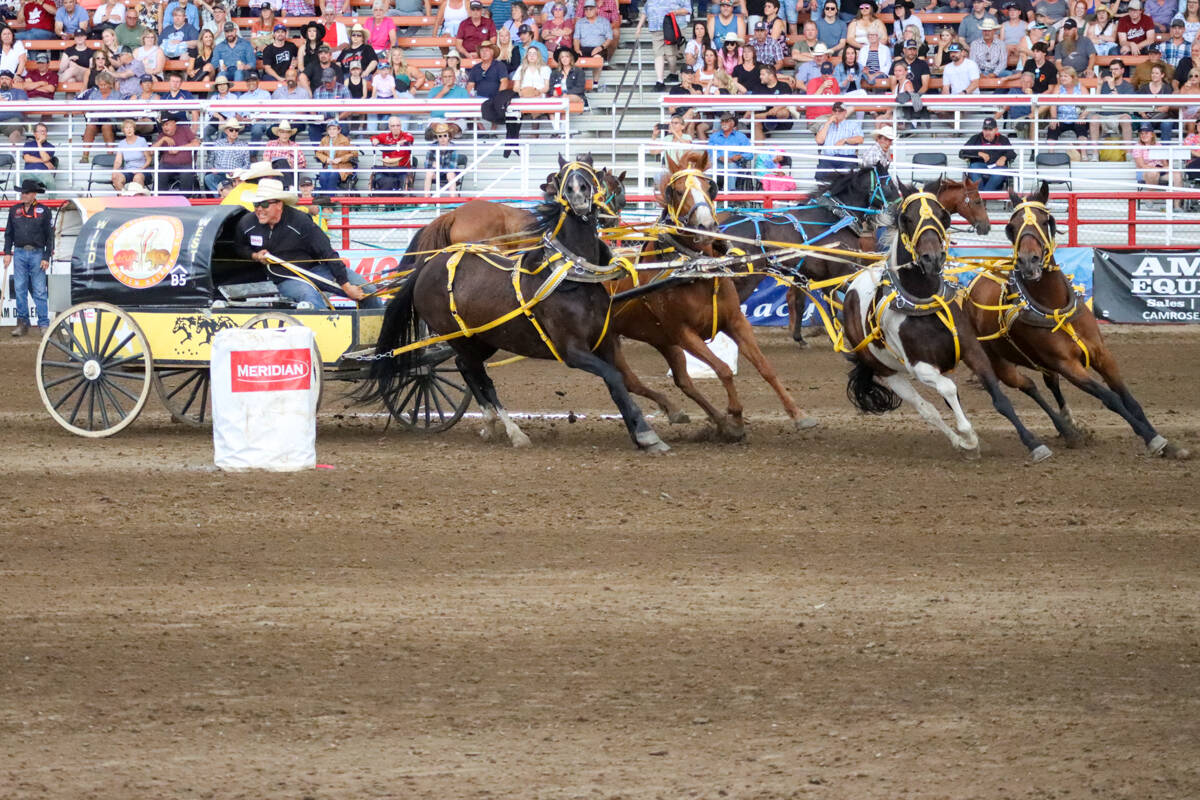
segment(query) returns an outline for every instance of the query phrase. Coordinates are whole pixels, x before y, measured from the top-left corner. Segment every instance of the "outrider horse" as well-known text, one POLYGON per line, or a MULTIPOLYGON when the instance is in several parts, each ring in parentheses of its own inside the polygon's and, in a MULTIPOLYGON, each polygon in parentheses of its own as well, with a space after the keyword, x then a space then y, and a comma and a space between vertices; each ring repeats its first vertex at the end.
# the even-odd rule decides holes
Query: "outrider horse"
POLYGON ((542 243, 511 260, 492 247, 462 244, 425 259, 387 306, 376 350, 367 383, 358 395, 364 399, 381 399, 392 409, 407 375, 417 364, 412 350, 389 357, 395 350, 424 340, 423 325, 436 335, 446 337, 457 356, 456 363, 488 422, 484 435, 496 435, 501 424, 515 447, 528 446, 529 440, 503 409, 484 363, 500 348, 529 358, 557 358, 567 365, 593 373, 605 381, 636 446, 651 453, 668 450, 631 399, 614 361, 617 337, 606 335, 611 301, 605 288, 596 278, 611 261, 611 252, 597 234, 596 198, 601 192, 601 179, 588 163, 565 163, 558 176, 556 200, 539 206, 533 230, 542 235, 542 243))
POLYGON ((853 403, 866 413, 884 413, 898 407, 903 399, 912 403, 927 422, 947 435, 954 446, 978 458, 978 437, 961 407, 955 382, 946 375, 962 360, 978 375, 991 397, 994 407, 1012 423, 1035 462, 1051 457, 1051 451, 1023 425, 1003 392, 984 352, 963 312, 954 301, 954 289, 943 278, 950 218, 933 193, 936 181, 919 193, 905 186, 896 219, 896 228, 885 265, 865 270, 853 279, 846 294, 842 314, 845 344, 853 362, 846 393, 853 403), (944 399, 955 417, 957 433, 945 424, 936 408, 921 396, 910 380, 914 379, 932 388, 944 399))
MULTIPOLYGON (((649 286, 659 282, 654 290, 614 304, 611 327, 614 334, 651 344, 665 357, 676 385, 705 411, 723 439, 736 440, 744 437, 743 409, 730 368, 705 343, 721 331, 737 343, 740 354, 745 356, 777 394, 797 428, 814 427, 818 422, 798 407, 757 344, 752 327, 742 311, 737 288, 731 278, 676 279, 671 268, 639 272, 639 283, 649 286), (711 367, 727 392, 727 407, 724 415, 697 389, 687 371, 685 350, 711 367)), ((686 152, 678 161, 668 158, 668 173, 658 183, 658 199, 664 210, 661 222, 672 229, 644 245, 644 256, 652 261, 676 257, 699 258, 725 254, 726 243, 707 234, 718 232, 714 201, 718 186, 708 174, 708 151, 686 152)), ((673 422, 686 421, 686 415, 663 394, 645 385, 630 369, 619 350, 616 362, 630 391, 655 401, 673 422)), ((633 278, 622 278, 612 289, 617 292, 634 290, 633 278)))
POLYGON ((964 306, 1000 379, 1031 397, 1045 411, 1069 445, 1079 444, 1086 438, 1074 420, 1060 389, 1060 376, 1101 401, 1109 409, 1125 419, 1146 444, 1149 454, 1180 458, 1189 456, 1188 451, 1171 443, 1156 431, 1125 383, 1113 355, 1104 342, 1093 313, 1077 295, 1054 258, 1056 223, 1046 206, 1050 188, 1045 182, 1024 200, 1009 192, 1014 209, 1005 231, 1013 245, 1014 265, 1010 275, 982 272, 971 284, 964 306), (1046 401, 1028 375, 1021 372, 1018 367, 1038 369, 1057 404, 1057 410, 1046 401), (1092 375, 1093 370, 1103 379, 1103 383, 1092 375))

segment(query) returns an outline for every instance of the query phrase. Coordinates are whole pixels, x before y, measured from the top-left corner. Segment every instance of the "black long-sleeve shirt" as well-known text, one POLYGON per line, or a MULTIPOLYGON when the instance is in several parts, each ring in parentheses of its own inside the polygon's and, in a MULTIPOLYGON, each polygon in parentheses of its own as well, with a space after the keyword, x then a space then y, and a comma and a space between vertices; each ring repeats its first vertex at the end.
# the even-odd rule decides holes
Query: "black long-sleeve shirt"
POLYGON ((3 254, 12 255, 14 247, 30 246, 43 250, 42 260, 50 261, 53 244, 52 212, 47 206, 36 202, 30 207, 20 204, 10 207, 5 232, 3 254))
POLYGON ((997 133, 996 137, 990 142, 985 140, 981 131, 968 139, 960 153, 960 158, 970 163, 982 161, 978 155, 980 151, 988 153, 989 157, 987 163, 994 165, 1001 156, 1006 157, 1006 166, 1011 166, 1016 159, 1017 153, 1011 146, 1010 141, 1002 134, 997 133))
MULTIPOLYGON (((260 224, 253 212, 247 213, 239 220, 236 247, 239 257, 249 260, 253 253, 265 249, 278 258, 294 263, 299 267, 331 279, 340 286, 348 282, 347 268, 339 255, 333 250, 327 235, 313 221, 311 217, 288 205, 284 205, 280 220, 273 226, 260 224)), ((273 275, 273 279, 277 282, 287 277, 273 275)), ((331 287, 319 287, 325 291, 331 287)))

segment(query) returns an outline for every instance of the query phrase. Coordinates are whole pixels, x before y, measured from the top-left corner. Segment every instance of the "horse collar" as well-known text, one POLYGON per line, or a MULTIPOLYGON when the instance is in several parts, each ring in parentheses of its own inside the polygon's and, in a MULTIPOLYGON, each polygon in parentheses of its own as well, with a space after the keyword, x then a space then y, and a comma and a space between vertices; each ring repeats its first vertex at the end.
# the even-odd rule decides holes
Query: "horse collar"
POLYGON ((1069 291, 1070 299, 1067 305, 1057 309, 1047 308, 1036 301, 1032 296, 1027 285, 1018 273, 1013 271, 1009 284, 1017 297, 1016 309, 1021 321, 1036 327, 1054 328, 1077 317, 1081 312, 1079 297, 1073 289, 1069 291))
POLYGON ((935 313, 941 309, 942 305, 939 300, 948 301, 956 295, 956 288, 943 278, 940 282, 938 290, 932 295, 925 297, 918 297, 909 292, 900 284, 899 277, 892 265, 888 264, 885 267, 886 279, 880 283, 882 288, 890 284, 894 296, 890 304, 890 308, 907 316, 921 316, 935 313))

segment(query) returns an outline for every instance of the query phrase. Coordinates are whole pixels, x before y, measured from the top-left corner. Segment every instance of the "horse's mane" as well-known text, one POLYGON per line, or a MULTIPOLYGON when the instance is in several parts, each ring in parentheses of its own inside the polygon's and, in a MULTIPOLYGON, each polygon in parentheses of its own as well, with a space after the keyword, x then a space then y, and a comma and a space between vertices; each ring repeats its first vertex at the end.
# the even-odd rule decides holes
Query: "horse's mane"
POLYGON ((818 186, 818 194, 821 190, 832 195, 836 195, 850 188, 853 182, 862 174, 872 167, 859 167, 852 171, 837 173, 835 177, 827 183, 823 183, 818 186))
POLYGON ((568 213, 564 207, 554 200, 546 199, 535 206, 532 211, 535 220, 530 232, 542 234, 554 229, 558 222, 560 214, 568 213))

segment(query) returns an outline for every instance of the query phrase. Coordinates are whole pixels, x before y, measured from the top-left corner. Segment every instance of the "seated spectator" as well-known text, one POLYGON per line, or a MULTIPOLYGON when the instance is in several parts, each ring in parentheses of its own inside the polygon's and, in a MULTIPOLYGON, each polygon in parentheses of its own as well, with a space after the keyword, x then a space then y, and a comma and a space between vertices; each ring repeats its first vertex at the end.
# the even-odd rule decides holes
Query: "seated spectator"
POLYGON ((825 44, 830 54, 839 58, 847 43, 847 23, 840 19, 838 3, 834 0, 825 0, 822 5, 822 13, 819 17, 814 16, 813 21, 819 41, 825 44))
POLYGON ((959 24, 958 31, 959 44, 964 48, 969 48, 974 42, 982 37, 982 27, 984 22, 989 20, 996 25, 996 19, 988 10, 988 0, 973 0, 971 13, 965 16, 959 24))
MULTIPOLYGON (((209 116, 210 123, 206 129, 203 138, 207 140, 216 140, 224 131, 224 122, 237 119, 234 111, 210 109, 209 116)), ((215 92, 210 96, 209 101, 232 101, 238 99, 238 95, 230 90, 231 82, 221 74, 214 83, 215 92)))
MULTIPOLYGON (((791 50, 791 58, 797 68, 813 59, 818 43, 824 44, 817 34, 818 29, 816 23, 811 21, 804 23, 802 29, 803 33, 801 38, 794 44, 791 50)), ((828 54, 828 44, 825 50, 828 54)))
POLYGON ((104 0, 94 11, 92 17, 92 30, 94 35, 99 35, 105 30, 110 30, 114 29, 123 22, 125 13, 125 5, 117 0, 104 0))
MULTIPOLYGON (((349 100, 349 94, 345 86, 336 80, 337 73, 331 68, 326 68, 322 74, 322 81, 313 94, 313 99, 320 100, 349 100)), ((325 123, 311 123, 307 125, 307 130, 310 141, 317 142, 323 138, 323 132, 327 132, 326 123, 335 120, 337 115, 327 116, 325 123)))
POLYGON ((861 68, 861 75, 859 81, 859 88, 868 92, 876 92, 885 90, 888 85, 888 78, 891 68, 891 53, 889 48, 881 42, 877 33, 872 30, 867 33, 868 42, 866 47, 861 48, 858 57, 861 68))
POLYGON ((1027 35, 1023 38, 1017 49, 1017 59, 1016 63, 1019 68, 1025 64, 1032 55, 1033 47, 1040 42, 1045 42, 1049 48, 1054 44, 1049 27, 1041 22, 1035 22, 1028 29, 1027 35))
POLYGON ((555 51, 560 47, 573 48, 574 27, 575 20, 566 16, 566 6, 561 2, 554 1, 550 4, 548 17, 544 22, 541 28, 541 40, 549 51, 555 51))
POLYGON ((1079 36, 1079 30, 1074 18, 1068 18, 1063 24, 1060 34, 1060 40, 1054 51, 1054 56, 1060 68, 1070 67, 1079 75, 1090 75, 1096 59, 1097 54, 1090 40, 1079 36))
POLYGON ((682 114, 672 114, 666 126, 655 124, 654 129, 655 143, 650 147, 650 152, 662 154, 664 162, 668 159, 677 161, 686 153, 694 149, 693 137, 686 132, 686 122, 682 114))
POLYGON ((1117 42, 1117 23, 1108 7, 1102 3, 1097 3, 1093 21, 1086 26, 1084 37, 1091 42, 1098 55, 1105 56, 1116 52, 1119 46, 1117 42))
MULTIPOLYGON (((1146 185, 1172 185, 1178 187, 1182 185, 1182 175, 1180 171, 1170 171, 1169 166, 1169 149, 1159 147, 1153 125, 1144 122, 1139 129, 1137 144, 1129 151, 1137 168, 1136 177, 1138 183, 1146 185)), ((1180 201, 1175 201, 1176 208, 1182 207, 1180 201)))
POLYGON ((919 41, 925 39, 925 34, 923 24, 920 19, 913 14, 915 6, 912 0, 897 0, 893 9, 893 20, 890 40, 902 41, 908 38, 912 38, 919 41))
MULTIPOLYGON (((149 138, 156 134, 159 126, 159 117, 157 112, 147 110, 135 120, 137 135, 149 138)), ((154 91, 154 78, 148 75, 142 75, 140 81, 139 90, 137 94, 130 98, 131 104, 148 103, 156 102, 161 98, 154 91)))
POLYGON ((184 22, 196 30, 197 36, 204 23, 204 15, 211 16, 212 10, 206 0, 204 10, 200 9, 196 3, 189 0, 170 0, 164 7, 162 18, 164 22, 163 28, 170 26, 173 22, 175 9, 180 9, 184 11, 184 22))
MULTIPOLYGON (((740 14, 735 14, 733 0, 721 0, 718 9, 718 14, 708 14, 708 25, 709 39, 715 43, 723 43, 728 35, 735 34, 744 41, 748 34, 745 17, 740 14)), ((815 43, 815 25, 812 39, 815 43)), ((808 38, 806 30, 804 38, 808 38)))
POLYGON ((713 165, 717 175, 718 184, 727 190, 736 191, 749 189, 752 185, 752 179, 747 173, 751 166, 752 156, 748 149, 751 143, 747 136, 737 129, 738 123, 737 117, 731 112, 721 114, 719 130, 712 132, 708 139, 708 143, 712 152, 713 165))
POLYGON ((928 58, 933 76, 942 76, 945 67, 952 63, 952 55, 950 48, 957 43, 954 31, 948 27, 944 27, 939 30, 937 39, 929 49, 928 58))
POLYGON ((507 27, 500 27, 497 32, 497 53, 496 60, 505 65, 511 73, 519 67, 521 62, 521 49, 511 36, 507 27))
POLYGON ((461 22, 455 35, 454 48, 463 58, 479 58, 479 45, 485 41, 494 41, 496 34, 495 26, 491 19, 483 16, 481 3, 477 0, 470 0, 467 18, 461 22))
POLYGON ((1145 16, 1149 17, 1157 32, 1166 33, 1169 29, 1171 22, 1181 8, 1178 0, 1143 0, 1143 6, 1142 11, 1145 16))
MULTIPOLYGON (((832 74, 842 94, 859 91, 862 71, 858 60, 860 51, 854 47, 848 46, 842 51, 840 62, 833 66, 832 74)), ((826 74, 823 66, 820 74, 826 74)))
POLYGON ((996 33, 999 27, 995 21, 989 17, 984 19, 980 26, 980 37, 971 44, 969 50, 969 57, 979 68, 981 76, 995 78, 1004 77, 1010 74, 1007 68, 1008 58, 1008 52, 1002 41, 997 37, 996 33))
POLYGON ((321 140, 315 155, 324 167, 317 177, 317 187, 323 192, 331 194, 335 192, 354 176, 354 172, 358 162, 358 151, 353 148, 349 139, 341 130, 341 124, 336 120, 330 120, 326 125, 326 134, 321 140))
POLYGON ((157 36, 153 31, 147 30, 142 34, 142 44, 132 54, 135 61, 140 62, 146 75, 150 75, 157 79, 161 79, 165 67, 166 57, 163 49, 159 46, 157 36))
MULTIPOLYGON (((324 1, 321 19, 321 23, 325 29, 325 33, 321 41, 330 46, 336 56, 345 47, 350 45, 349 29, 346 25, 338 20, 338 9, 336 3, 324 1)), ((441 35, 446 35, 444 31, 441 35)))
POLYGON ((258 10, 258 17, 251 25, 248 40, 256 54, 261 54, 263 49, 271 43, 275 27, 280 24, 271 5, 263 4, 258 10))
POLYGON ((556 96, 567 95, 578 96, 584 103, 585 109, 588 105, 587 98, 586 78, 585 71, 575 66, 575 52, 566 48, 560 48, 556 53, 556 62, 550 78, 550 93, 556 96))
POLYGON ((115 29, 106 29, 101 32, 101 44, 103 48, 108 56, 110 61, 116 61, 117 57, 120 53, 122 46, 117 39, 116 34, 115 29))
MULTIPOLYGON (((1200 104, 1191 104, 1183 108, 1181 112, 1185 129, 1189 134, 1197 131, 1196 121, 1200 116, 1200 104)), ((1200 96, 1200 69, 1190 71, 1178 93, 1186 95, 1200 96)))
POLYGON ((903 55, 904 42, 911 41, 916 45, 918 57, 925 58, 928 56, 929 48, 920 32, 920 28, 914 24, 907 29, 907 34, 905 37, 896 39, 892 45, 892 51, 893 61, 899 58, 903 55))
MULTIPOLYGON (((444 65, 440 71, 440 84, 430 89, 427 95, 428 99, 461 99, 470 97, 469 92, 463 87, 458 85, 456 81, 456 70, 444 65)), ((430 116, 437 119, 445 118, 445 112, 432 110, 430 116)))
POLYGON ((141 45, 142 35, 148 29, 141 23, 137 7, 133 5, 126 5, 123 21, 113 29, 116 43, 122 47, 127 47, 132 51, 141 45))
MULTIPOLYGON (((1168 143, 1173 142, 1175 131, 1175 121, 1177 110, 1168 105, 1152 107, 1140 113, 1139 117, 1143 120, 1142 127, 1149 123, 1152 128, 1157 128, 1162 141, 1168 143)), ((1165 96, 1173 94, 1173 89, 1167 81, 1165 72, 1169 67, 1160 61, 1152 66, 1150 80, 1140 88, 1140 94, 1158 96, 1165 96)))
MULTIPOLYGON (((758 111, 755 123, 756 134, 759 139, 768 138, 773 131, 790 131, 793 127, 793 118, 799 118, 800 114, 798 107, 787 105, 777 105, 758 111)), ((763 63, 760 67, 760 82, 763 88, 760 94, 779 96, 789 96, 793 94, 792 88, 779 80, 775 68, 763 63)))
POLYGON ((221 184, 226 181, 232 181, 233 173, 249 168, 251 161, 249 143, 240 140, 239 136, 243 126, 237 119, 229 119, 222 123, 221 130, 226 134, 226 138, 207 146, 208 154, 204 178, 204 185, 209 191, 216 192, 221 184))
MULTIPOLYGON (((1032 129, 1034 118, 1033 105, 1010 105, 1005 108, 1003 112, 1004 117, 1012 123, 1010 127, 1017 135, 1027 138, 1032 138, 1032 129)), ((1020 72, 1017 77, 1019 86, 1008 90, 1008 94, 1024 96, 1034 95, 1034 75, 1030 72, 1020 72)), ((1047 110, 1042 106, 1039 110, 1039 117, 1047 110)))
MULTIPOLYGON (((24 116, 20 111, 1 111, 0 116, 0 133, 7 135, 13 144, 20 144, 24 142, 25 129, 24 116)), ((11 71, 5 70, 0 70, 0 101, 16 103, 28 100, 28 96, 24 89, 14 88, 14 77, 11 71)))
POLYGON ((388 131, 371 137, 372 143, 381 148, 380 158, 383 169, 373 172, 370 185, 373 190, 390 192, 407 191, 412 187, 414 180, 412 157, 413 136, 404 130, 402 118, 393 114, 387 121, 388 131))
POLYGON ((1006 176, 989 171, 1011 169, 1011 164, 1016 158, 1016 152, 1007 138, 999 132, 994 118, 986 117, 982 124, 982 130, 968 139, 960 153, 960 157, 968 163, 970 171, 967 175, 979 184, 979 191, 1001 191, 1010 179, 1006 176))
MULTIPOLYGON (((718 62, 717 66, 728 73, 732 73, 743 59, 747 51, 755 53, 755 69, 757 69, 757 50, 752 46, 745 46, 741 38, 735 34, 728 34, 722 44, 720 50, 716 51, 718 62)), ((701 53, 700 60, 695 66, 699 69, 705 64, 705 53, 701 53)))
MULTIPOLYGON (((806 86, 812 79, 820 76, 822 66, 830 61, 828 48, 822 42, 818 42, 810 55, 810 59, 795 66, 795 80, 799 86, 806 86)), ((759 63, 779 68, 777 62, 759 59, 759 63)), ((758 51, 758 45, 756 42, 755 46, 756 58, 758 51)))
POLYGON ((189 49, 188 56, 185 60, 185 70, 188 80, 206 82, 214 80, 217 72, 217 66, 214 59, 215 47, 215 38, 213 33, 207 29, 200 32, 196 47, 189 49))
POLYGON ((913 81, 908 72, 908 64, 902 60, 893 63, 892 84, 894 96, 897 106, 894 121, 897 130, 919 128, 921 120, 929 118, 930 114, 924 107, 924 102, 918 87, 913 81))
POLYGON ((13 29, 5 25, 0 25, 0 70, 7 70, 15 75, 23 75, 26 69, 27 51, 23 44, 15 38, 13 29))
MULTIPOLYGON (((165 0, 140 0, 137 4, 139 22, 144 29, 150 30, 156 33, 161 26, 162 22, 162 11, 164 7, 165 0)), ((140 43, 140 36, 138 40, 140 43)))
POLYGON ((1190 46, 1190 53, 1182 58, 1176 66, 1174 74, 1175 78, 1173 82, 1177 89, 1180 82, 1186 79, 1189 74, 1198 67, 1200 67, 1200 36, 1197 40, 1192 42, 1190 46))
POLYGON ((278 84, 271 96, 273 100, 298 100, 309 99, 313 96, 309 89, 299 84, 299 73, 294 66, 287 71, 284 77, 284 81, 278 84))
POLYGON ((263 159, 282 172, 281 179, 286 187, 291 187, 293 174, 307 168, 307 160, 305 155, 293 139, 298 130, 289 121, 285 120, 272 128, 271 132, 275 138, 268 142, 263 153, 263 159))
POLYGON ((981 76, 978 66, 972 61, 968 59, 962 45, 953 42, 947 49, 952 61, 943 68, 943 94, 978 94, 981 76))
MULTIPOLYGON (((96 86, 81 93, 77 99, 83 101, 105 101, 110 102, 125 99, 115 89, 115 81, 110 73, 102 72, 96 78, 96 86)), ((86 125, 81 139, 85 145, 90 145, 94 140, 97 133, 101 134, 104 142, 110 144, 114 143, 115 137, 112 123, 108 121, 103 122, 89 121, 86 125)), ((4 98, 5 73, 0 71, 0 99, 4 98)), ((87 163, 89 159, 89 148, 84 146, 79 163, 87 163)), ((11 75, 7 79, 11 83, 11 75)), ((4 130, 0 125, 0 133, 4 130)))
POLYGON ((242 81, 245 72, 254 67, 257 57, 253 47, 249 41, 239 38, 237 24, 228 21, 225 26, 224 38, 215 46, 212 57, 216 64, 215 75, 223 76, 230 81, 242 81))
MULTIPOLYGON (((1061 104, 1050 106, 1050 121, 1047 132, 1047 140, 1056 141, 1066 132, 1073 132, 1082 146, 1081 150, 1084 155, 1084 160, 1090 160, 1096 157, 1096 151, 1087 149, 1088 127, 1083 121, 1090 115, 1079 106, 1061 104)), ((1058 96, 1069 95, 1082 96, 1086 94, 1078 83, 1076 71, 1070 67, 1063 67, 1059 74, 1058 96)))
MULTIPOLYGON (((1184 168, 1184 176, 1193 183, 1200 181, 1200 133, 1193 129, 1185 138, 1183 144, 1189 148, 1189 159, 1184 168)), ((1185 83, 1194 85, 1200 90, 1200 73, 1192 73, 1185 83)))
MULTIPOLYGON (((161 99, 169 101, 190 101, 196 99, 192 93, 182 88, 183 74, 176 72, 167 74, 167 81, 168 87, 167 91, 161 94, 161 99)), ((199 118, 199 111, 185 111, 176 109, 161 112, 160 117, 165 118, 172 118, 183 124, 190 122, 195 123, 199 118)))
POLYGON ((1006 0, 1001 8, 1005 18, 1000 27, 1000 38, 1006 48, 1009 62, 1014 63, 1020 63, 1018 48, 1022 41, 1026 37, 1028 24, 1024 18, 1022 10, 1014 0, 1006 0))
MULTIPOLYGON (((1136 90, 1130 81, 1125 78, 1125 64, 1118 59, 1110 63, 1107 74, 1101 80, 1100 95, 1129 95, 1136 94, 1136 90)), ((1114 119, 1118 121, 1121 133, 1122 139, 1126 141, 1132 139, 1132 127, 1130 114, 1123 110, 1108 111, 1102 106, 1095 108, 1095 120, 1090 123, 1091 138, 1097 141, 1101 138, 1100 133, 1101 119, 1114 119)))
MULTIPOLYGON (((754 35, 750 43, 755 49, 757 58, 760 64, 771 66, 777 69, 781 67, 786 53, 783 42, 770 36, 767 23, 761 21, 755 24, 754 35)), ((822 43, 818 42, 817 48, 823 47, 822 43)))
POLYGON ((298 55, 298 48, 288 40, 288 28, 284 25, 278 23, 272 33, 272 41, 262 50, 262 59, 263 69, 269 80, 283 81, 287 71, 292 65, 299 66, 298 55))
POLYGON ((58 166, 58 160, 55 154, 55 148, 48 140, 48 128, 43 122, 35 124, 32 137, 25 141, 22 153, 23 171, 30 177, 40 182, 47 191, 54 191, 56 187, 55 171, 58 166))
MULTIPOLYGON (((1189 55, 1191 50, 1191 44, 1185 40, 1184 35, 1185 26, 1182 19, 1176 18, 1171 22, 1168 39, 1160 44, 1162 58, 1172 69, 1176 68, 1181 60, 1189 55)), ((1179 83, 1173 80, 1177 89, 1179 83)), ((1181 78, 1186 79, 1185 75, 1181 78)))
POLYGON ((465 156, 460 156, 452 147, 452 142, 462 131, 455 123, 437 122, 426 130, 425 139, 436 143, 426 153, 424 164, 426 170, 424 192, 429 195, 435 189, 445 188, 444 196, 457 196, 459 183, 466 160, 465 156))
POLYGON ((1052 28, 1060 34, 1066 21, 1069 19, 1075 22, 1077 30, 1081 30, 1087 23, 1089 11, 1089 3, 1085 0, 1071 0, 1071 11, 1070 15, 1052 22, 1052 28))
POLYGON ((480 61, 469 70, 468 77, 468 91, 477 97, 485 98, 486 102, 481 105, 481 114, 484 120, 494 127, 505 123, 508 103, 517 95, 512 89, 507 68, 493 59, 497 51, 493 42, 484 42, 479 45, 480 61))
POLYGON ((510 17, 507 21, 493 19, 496 24, 509 30, 513 41, 517 41, 519 37, 519 31, 522 26, 529 26, 535 39, 537 38, 537 20, 530 16, 526 3, 518 1, 511 4, 510 17))
POLYGON ((197 141, 195 135, 190 126, 180 124, 174 118, 168 117, 161 121, 161 133, 153 143, 152 148, 157 156, 158 176, 157 190, 162 191, 170 191, 174 189, 189 194, 196 192, 196 181, 194 147, 197 141))
POLYGON ((397 29, 394 21, 387 16, 388 6, 387 0, 372 0, 372 15, 363 26, 366 34, 366 43, 378 52, 388 50, 397 43, 397 29))
POLYGON ((112 73, 116 81, 116 86, 119 93, 126 97, 135 96, 140 90, 141 77, 146 74, 143 64, 135 59, 130 49, 123 46, 116 62, 113 66, 112 73))
POLYGON ((312 91, 321 85, 324 71, 331 68, 334 72, 336 82, 340 84, 344 76, 342 68, 333 58, 333 51, 328 45, 323 44, 318 47, 317 58, 306 63, 304 69, 303 79, 301 85, 312 91))
MULTIPOLYGON (((35 52, 32 65, 27 64, 26 74, 22 86, 30 100, 53 100, 59 84, 58 74, 49 69, 49 52, 43 50, 35 52)), ((47 114, 42 118, 48 118, 47 114)))
MULTIPOLYGON (((821 74, 811 79, 804 88, 805 94, 812 96, 826 95, 831 96, 844 93, 838 83, 833 66, 827 62, 821 68, 821 74)), ((809 131, 815 135, 825 124, 832 113, 832 106, 807 105, 804 109, 809 131)), ((858 52, 852 47, 847 47, 843 52, 843 58, 847 53, 858 52)))
POLYGON ((758 181, 762 191, 772 193, 782 193, 796 191, 796 181, 788 174, 792 164, 791 159, 784 150, 780 149, 768 154, 764 153, 756 163, 758 181))
POLYGON ((1147 46, 1146 53, 1148 60, 1141 62, 1134 68, 1131 81, 1136 89, 1141 90, 1151 79, 1151 72, 1156 66, 1162 69, 1166 82, 1170 84, 1174 76, 1174 69, 1163 61, 1159 45, 1155 43, 1147 46))
POLYGON ((1041 94, 1051 91, 1058 83, 1058 71, 1056 66, 1048 57, 1048 45, 1044 42, 1040 42, 1034 45, 1032 56, 1025 64, 1022 71, 1031 73, 1034 77, 1034 93, 1041 94))
POLYGON ((18 23, 23 23, 24 29, 17 34, 17 39, 22 41, 49 40, 56 39, 55 29, 54 31, 57 10, 53 0, 27 0, 23 5, 18 18, 18 23))
POLYGON ((171 59, 182 59, 188 56, 189 50, 197 45, 200 35, 200 31, 186 20, 186 10, 177 3, 171 13, 171 21, 169 25, 165 26, 159 37, 159 44, 166 58, 171 59))
POLYGON ((85 31, 77 30, 73 36, 73 45, 60 52, 59 60, 58 79, 59 84, 84 83, 88 77, 88 70, 92 57, 92 52, 88 45, 85 31))
POLYGON ((123 139, 117 143, 116 152, 111 181, 114 188, 118 191, 122 190, 128 182, 133 182, 145 187, 147 182, 146 171, 150 161, 149 146, 147 140, 136 133, 136 122, 132 119, 125 119, 122 124, 123 139))
POLYGON ((1179 15, 1182 19, 1185 27, 1184 36, 1185 41, 1193 42, 1200 37, 1200 0, 1186 0, 1180 5, 1181 11, 1179 15))
MULTIPOLYGON (((263 104, 271 99, 271 94, 260 87, 258 72, 250 71, 245 74, 246 91, 241 93, 238 99, 242 101, 251 101, 263 104)), ((258 115, 252 112, 240 112, 235 117, 250 128, 250 143, 257 144, 263 140, 268 128, 268 123, 259 120, 258 115)))
POLYGON ((364 78, 368 78, 376 71, 378 59, 375 50, 365 42, 365 30, 361 25, 355 24, 350 31, 350 46, 343 49, 338 56, 337 61, 341 68, 343 76, 347 74, 352 64, 361 63, 364 78))
MULTIPOLYGON (((888 37, 887 27, 878 17, 878 4, 873 0, 861 0, 857 3, 858 13, 848 24, 847 40, 850 45, 861 48, 867 45, 869 41, 869 33, 873 31, 878 35, 880 42, 886 42, 888 37)), ((865 63, 865 59, 860 57, 860 63, 865 63)))
POLYGON ((224 35, 224 26, 226 22, 230 21, 228 12, 224 4, 217 2, 212 5, 210 10, 206 10, 204 14, 202 23, 199 27, 200 32, 209 31, 216 37, 220 37, 224 35))
POLYGON ((1141 0, 1129 0, 1128 9, 1128 14, 1120 19, 1117 25, 1117 36, 1120 54, 1137 55, 1143 54, 1147 45, 1155 41, 1154 34, 1155 30, 1153 21, 1143 14, 1141 0))
POLYGON ((921 42, 915 40, 907 40, 902 43, 901 57, 897 60, 904 62, 907 68, 907 74, 918 94, 923 95, 929 92, 932 77, 928 60, 920 55, 921 42))
MULTIPOLYGON (((531 47, 541 50, 544 60, 549 61, 549 53, 544 44, 534 39, 535 33, 533 28, 527 25, 523 25, 518 31, 518 36, 519 40, 517 47, 519 54, 519 58, 523 61, 525 52, 531 47)), ((447 64, 449 64, 449 58, 453 57, 458 59, 458 64, 461 64, 461 60, 455 53, 447 56, 447 64)), ((461 70, 460 65, 454 68, 461 70)))
POLYGON ((89 14, 86 9, 82 8, 76 0, 63 0, 62 5, 54 14, 54 32, 57 37, 64 40, 71 40, 77 31, 89 32, 90 28, 89 14))
POLYGON ((815 139, 820 148, 820 155, 817 166, 816 179, 820 182, 828 182, 834 179, 839 172, 850 170, 857 159, 857 146, 863 142, 864 138, 861 127, 856 119, 850 117, 843 103, 839 101, 833 104, 830 115, 815 133, 815 139))
POLYGON ((573 51, 581 57, 599 57, 603 63, 593 69, 593 81, 596 89, 601 89, 601 70, 604 62, 611 58, 616 46, 616 41, 611 23, 608 18, 599 15, 598 11, 597 0, 583 0, 583 17, 575 21, 573 51))

